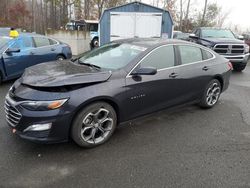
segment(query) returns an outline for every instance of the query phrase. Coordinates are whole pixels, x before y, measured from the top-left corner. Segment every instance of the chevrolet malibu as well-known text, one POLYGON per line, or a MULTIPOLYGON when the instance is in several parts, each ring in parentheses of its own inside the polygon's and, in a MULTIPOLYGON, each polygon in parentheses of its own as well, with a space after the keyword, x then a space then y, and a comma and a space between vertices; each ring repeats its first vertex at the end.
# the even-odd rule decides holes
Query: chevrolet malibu
POLYGON ((232 66, 226 59, 207 48, 193 43, 175 40, 147 39, 127 39, 113 42, 86 53, 75 59, 41 64, 28 68, 20 79, 15 82, 6 96, 5 107, 7 124, 12 128, 12 132, 25 139, 33 141, 46 143, 67 141, 71 137, 80 147, 93 147, 104 143, 111 137, 118 124, 146 114, 174 106, 192 102, 197 103, 204 108, 211 108, 217 103, 221 93, 227 89, 232 66))

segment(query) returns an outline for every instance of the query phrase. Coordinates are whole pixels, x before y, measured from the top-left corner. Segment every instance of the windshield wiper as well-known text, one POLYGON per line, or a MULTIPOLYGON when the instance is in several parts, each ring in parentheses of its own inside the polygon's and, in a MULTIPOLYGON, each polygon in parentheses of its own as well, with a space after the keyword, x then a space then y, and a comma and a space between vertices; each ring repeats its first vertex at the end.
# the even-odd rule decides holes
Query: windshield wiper
POLYGON ((102 68, 98 66, 90 63, 86 63, 82 61, 79 59, 78 58, 78 63, 84 65, 98 69, 100 69, 102 68))

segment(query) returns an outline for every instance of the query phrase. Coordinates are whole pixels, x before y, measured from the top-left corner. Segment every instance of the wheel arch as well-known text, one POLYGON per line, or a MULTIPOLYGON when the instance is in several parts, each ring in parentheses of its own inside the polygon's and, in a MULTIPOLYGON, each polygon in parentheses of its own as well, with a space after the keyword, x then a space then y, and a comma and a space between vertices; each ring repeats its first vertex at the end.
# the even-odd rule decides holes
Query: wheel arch
POLYGON ((63 56, 66 60, 67 58, 63 53, 59 53, 59 55, 58 53, 56 57, 61 56, 63 56))
POLYGON ((87 101, 83 103, 78 107, 74 113, 74 114, 71 121, 70 127, 70 129, 75 118, 81 110, 82 110, 87 106, 94 103, 99 102, 104 102, 112 106, 114 109, 116 113, 117 117, 117 124, 121 123, 120 122, 120 110, 119 106, 115 100, 110 97, 96 97, 98 98, 94 98, 87 101))
POLYGON ((221 86, 221 88, 223 91, 224 83, 223 79, 221 75, 216 75, 215 74, 214 79, 216 79, 220 82, 221 86))

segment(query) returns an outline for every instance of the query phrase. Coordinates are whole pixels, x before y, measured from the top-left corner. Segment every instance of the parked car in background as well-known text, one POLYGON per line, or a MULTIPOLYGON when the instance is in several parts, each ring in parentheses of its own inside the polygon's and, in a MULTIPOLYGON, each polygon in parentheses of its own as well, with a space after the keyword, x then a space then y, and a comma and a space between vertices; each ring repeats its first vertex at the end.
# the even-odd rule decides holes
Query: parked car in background
POLYGON ((99 21, 97 20, 88 20, 84 19, 82 20, 72 20, 66 24, 65 28, 67 29, 65 30, 79 30, 86 31, 90 32, 90 39, 91 37, 90 43, 90 47, 91 49, 95 48, 99 46, 99 40, 98 25, 99 21))
POLYGON ((24 72, 25 68, 41 63, 54 60, 61 60, 71 58, 72 54, 71 49, 68 45, 60 42, 56 40, 42 35, 32 34, 20 34, 19 37, 14 39, 9 37, 4 36, 0 37, 0 82, 12 79, 17 78, 24 72))
POLYGON ((191 34, 188 33, 184 33, 180 31, 173 31, 173 37, 174 39, 178 39, 183 40, 190 41, 189 35, 191 34))
POLYGON ((249 55, 249 47, 248 45, 244 43, 244 41, 237 39, 233 33, 230 30, 226 29, 214 28, 202 27, 194 30, 193 34, 190 35, 190 37, 194 42, 210 48, 219 54, 228 59, 229 59, 233 66, 234 70, 239 71, 240 71, 244 70, 247 64, 249 55))
POLYGON ((107 141, 111 136, 119 123, 166 108, 192 102, 198 103, 202 108, 210 108, 216 105, 221 93, 228 88, 231 71, 231 63, 226 59, 205 47, 192 43, 176 40, 136 38, 116 41, 88 52, 73 61, 51 62, 38 65, 28 68, 20 79, 16 81, 7 94, 5 103, 6 119, 13 132, 25 139, 44 143, 66 141, 71 137, 80 147, 94 147, 107 141))

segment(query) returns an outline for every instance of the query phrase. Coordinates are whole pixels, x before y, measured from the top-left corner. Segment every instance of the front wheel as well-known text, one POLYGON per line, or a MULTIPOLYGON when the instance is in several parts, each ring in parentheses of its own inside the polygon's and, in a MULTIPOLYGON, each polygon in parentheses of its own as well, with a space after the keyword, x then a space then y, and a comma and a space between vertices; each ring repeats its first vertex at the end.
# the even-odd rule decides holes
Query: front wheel
POLYGON ((216 79, 214 79, 210 81, 205 90, 202 97, 201 101, 199 105, 203 108, 212 108, 218 102, 221 92, 221 86, 220 82, 216 79))
POLYGON ((238 72, 240 72, 244 70, 246 66, 247 65, 233 65, 233 70, 234 70, 238 72))
POLYGON ((74 141, 80 146, 89 148, 97 146, 106 142, 112 135, 116 127, 117 121, 117 116, 115 111, 113 107, 107 103, 103 102, 98 102, 91 104, 84 108, 83 110, 79 112, 74 121, 72 127, 71 132, 71 136, 74 141))

